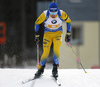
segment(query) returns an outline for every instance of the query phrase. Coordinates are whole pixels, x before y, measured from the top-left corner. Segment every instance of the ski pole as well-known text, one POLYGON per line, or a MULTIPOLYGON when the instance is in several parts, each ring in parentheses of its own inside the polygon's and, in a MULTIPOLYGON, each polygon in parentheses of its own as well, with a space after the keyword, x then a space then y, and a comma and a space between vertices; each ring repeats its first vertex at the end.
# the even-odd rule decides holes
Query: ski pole
POLYGON ((68 44, 72 50, 76 57, 78 61, 83 69, 85 73, 87 73, 85 69, 77 56, 70 43, 68 41, 68 44))
POLYGON ((37 64, 39 64, 39 44, 37 44, 37 64))
POLYGON ((37 40, 37 65, 39 65, 39 35, 36 37, 38 37, 37 40))

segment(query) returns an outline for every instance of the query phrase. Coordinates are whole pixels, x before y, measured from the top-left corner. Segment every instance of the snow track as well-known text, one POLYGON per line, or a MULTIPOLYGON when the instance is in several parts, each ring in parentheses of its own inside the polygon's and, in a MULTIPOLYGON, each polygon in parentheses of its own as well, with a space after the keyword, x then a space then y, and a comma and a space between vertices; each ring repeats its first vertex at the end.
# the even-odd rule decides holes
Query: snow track
MULTIPOLYGON (((25 84, 22 84, 22 81, 26 79, 32 78, 33 75, 34 77, 34 73, 38 70, 36 69, 0 69, 0 87, 58 87, 57 84, 53 81, 51 77, 50 78, 51 72, 53 70, 49 69, 45 69, 43 76, 39 79, 37 79, 34 81, 29 82, 25 84)), ((62 85, 62 86, 59 87, 100 87, 100 69, 87 69, 85 70, 89 73, 83 73, 85 72, 81 69, 59 69, 59 78, 58 78, 62 85)))

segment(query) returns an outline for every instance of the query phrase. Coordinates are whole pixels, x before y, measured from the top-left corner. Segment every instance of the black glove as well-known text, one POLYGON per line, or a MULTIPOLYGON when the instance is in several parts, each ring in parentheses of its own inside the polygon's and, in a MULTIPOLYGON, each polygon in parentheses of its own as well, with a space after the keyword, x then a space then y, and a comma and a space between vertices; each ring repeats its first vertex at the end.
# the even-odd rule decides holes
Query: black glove
POLYGON ((65 37, 65 41, 68 42, 70 42, 71 38, 71 37, 70 33, 67 33, 65 37))
POLYGON ((35 34, 35 43, 38 44, 39 44, 39 35, 35 34))

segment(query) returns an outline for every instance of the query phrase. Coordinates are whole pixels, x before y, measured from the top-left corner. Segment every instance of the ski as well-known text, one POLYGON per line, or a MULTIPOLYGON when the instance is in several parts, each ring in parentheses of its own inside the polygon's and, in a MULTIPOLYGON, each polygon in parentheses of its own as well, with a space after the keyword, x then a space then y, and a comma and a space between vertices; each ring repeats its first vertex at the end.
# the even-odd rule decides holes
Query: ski
MULTIPOLYGON (((31 81, 33 81, 38 78, 41 78, 39 77, 34 76, 33 78, 28 78, 30 79, 24 80, 22 82, 23 84, 27 83, 31 81)), ((52 78, 58 86, 61 86, 61 84, 58 79, 52 76, 51 75, 52 78)))
POLYGON ((58 79, 52 76, 52 78, 58 86, 61 86, 61 84, 58 79))
POLYGON ((22 81, 23 84, 27 83, 31 81, 33 81, 43 76, 43 75, 39 76, 35 76, 32 78, 27 79, 22 81))
POLYGON ((35 77, 34 78, 30 78, 26 80, 23 80, 22 83, 24 84, 34 80, 38 78, 35 77))

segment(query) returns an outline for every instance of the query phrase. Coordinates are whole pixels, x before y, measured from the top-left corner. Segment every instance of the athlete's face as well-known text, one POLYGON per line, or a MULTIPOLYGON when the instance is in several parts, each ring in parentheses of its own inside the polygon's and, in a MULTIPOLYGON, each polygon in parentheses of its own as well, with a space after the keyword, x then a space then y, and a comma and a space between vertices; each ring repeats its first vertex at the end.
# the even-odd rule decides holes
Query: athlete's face
POLYGON ((54 18, 55 18, 58 12, 57 11, 55 12, 49 12, 51 17, 54 18))

